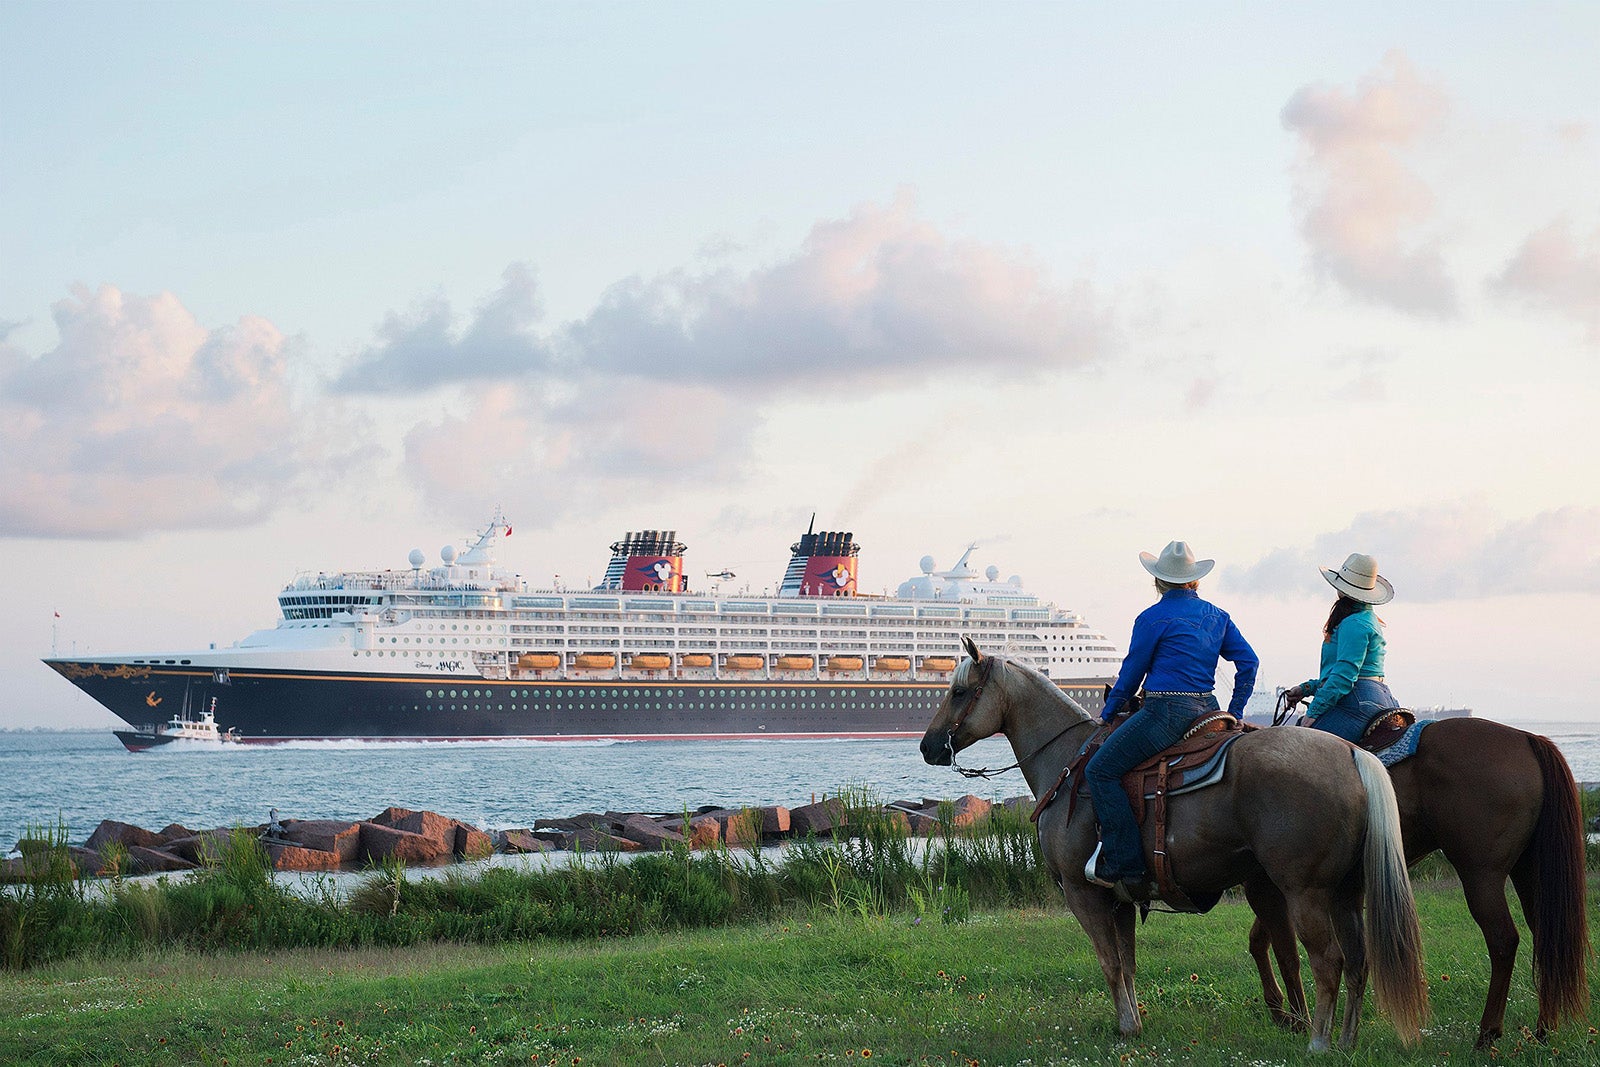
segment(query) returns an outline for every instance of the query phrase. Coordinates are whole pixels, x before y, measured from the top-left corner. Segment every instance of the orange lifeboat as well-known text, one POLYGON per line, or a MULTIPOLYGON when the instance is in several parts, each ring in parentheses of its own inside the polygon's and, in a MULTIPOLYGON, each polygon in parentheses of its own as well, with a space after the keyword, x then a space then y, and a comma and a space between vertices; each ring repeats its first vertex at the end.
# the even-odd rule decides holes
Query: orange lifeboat
POLYGON ((815 662, 813 657, 802 655, 785 655, 779 657, 776 664, 777 668, 783 670, 812 670, 815 662))
POLYGON ((712 658, 709 654, 697 653, 686 653, 681 658, 681 666, 685 668, 709 668, 712 663, 712 658))
POLYGON ((825 668, 830 671, 856 671, 862 669, 863 661, 861 656, 842 655, 829 657, 825 668))
POLYGON ((909 669, 910 661, 908 657, 900 656, 879 656, 874 662, 874 669, 881 671, 903 672, 909 669))
POLYGON ((765 657, 758 655, 730 655, 725 662, 724 667, 729 670, 746 671, 761 670, 765 665, 765 657))
POLYGON ((517 664, 519 669, 528 670, 549 670, 558 669, 561 663, 560 656, 554 653, 524 653, 519 656, 517 664))
POLYGON ((924 658, 921 665, 923 670, 941 673, 953 672, 956 662, 955 657, 931 656, 924 658))
POLYGON ((629 658, 628 665, 631 669, 642 670, 662 670, 669 669, 671 665, 671 655, 663 654, 642 653, 633 655, 629 658))
POLYGON ((610 669, 616 665, 617 658, 615 654, 609 653, 581 653, 576 656, 574 666, 581 669, 610 669))

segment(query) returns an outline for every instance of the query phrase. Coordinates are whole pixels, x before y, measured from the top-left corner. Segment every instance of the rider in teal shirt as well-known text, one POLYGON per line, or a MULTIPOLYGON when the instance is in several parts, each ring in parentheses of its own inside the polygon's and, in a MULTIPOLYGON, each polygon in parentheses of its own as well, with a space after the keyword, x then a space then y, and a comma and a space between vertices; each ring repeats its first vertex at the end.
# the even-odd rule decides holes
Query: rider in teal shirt
POLYGON ((1340 593, 1325 625, 1318 676, 1287 691, 1290 708, 1306 697, 1313 697, 1305 712, 1305 724, 1357 743, 1375 718, 1398 706, 1384 678, 1386 646, 1382 622, 1372 610, 1375 605, 1388 602, 1393 596, 1393 586, 1377 572, 1377 563, 1371 556, 1352 554, 1338 571, 1321 567, 1323 575, 1340 593))

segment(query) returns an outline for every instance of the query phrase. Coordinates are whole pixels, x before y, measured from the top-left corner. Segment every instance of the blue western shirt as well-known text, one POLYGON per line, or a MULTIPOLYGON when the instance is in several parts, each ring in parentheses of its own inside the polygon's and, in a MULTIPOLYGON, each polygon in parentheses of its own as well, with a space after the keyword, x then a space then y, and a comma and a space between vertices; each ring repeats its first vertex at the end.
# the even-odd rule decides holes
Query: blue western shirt
POLYGON ((1259 660, 1227 613, 1200 598, 1194 589, 1182 588, 1166 591, 1159 601, 1136 617, 1128 651, 1101 717, 1108 719, 1142 686, 1149 692, 1212 692, 1219 657, 1234 663, 1236 673, 1233 694, 1227 711, 1240 718, 1255 683, 1259 660))

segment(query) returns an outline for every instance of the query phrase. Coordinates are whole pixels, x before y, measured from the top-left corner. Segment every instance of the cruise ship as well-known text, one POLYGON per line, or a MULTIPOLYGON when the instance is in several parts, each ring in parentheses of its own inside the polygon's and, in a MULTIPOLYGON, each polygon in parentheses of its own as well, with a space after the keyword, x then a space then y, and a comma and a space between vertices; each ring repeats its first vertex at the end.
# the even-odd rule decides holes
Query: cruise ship
POLYGON ((921 735, 951 679, 964 637, 1038 668, 1092 711, 1121 663, 1119 649, 1076 614, 1044 602, 991 565, 980 575, 969 566, 973 546, 950 569, 938 571, 932 556, 891 597, 858 593, 858 546, 850 532, 807 531, 794 546, 774 596, 691 592, 683 563, 687 549, 670 529, 629 532, 613 546, 603 580, 591 590, 536 589, 497 568, 495 552, 512 529, 499 512, 463 551, 446 545, 434 567, 415 549, 405 569, 298 575, 279 594, 280 621, 229 646, 185 652, 46 659, 47 664, 131 726, 159 722, 187 698, 215 703, 218 726, 249 742, 331 739, 397 740, 904 737, 921 735))

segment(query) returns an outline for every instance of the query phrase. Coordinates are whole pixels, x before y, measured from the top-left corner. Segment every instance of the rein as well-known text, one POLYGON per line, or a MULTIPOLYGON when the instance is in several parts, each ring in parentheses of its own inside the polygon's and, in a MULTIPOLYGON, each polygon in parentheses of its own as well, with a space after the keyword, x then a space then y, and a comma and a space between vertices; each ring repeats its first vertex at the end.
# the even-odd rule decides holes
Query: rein
POLYGON ((998 768, 965 768, 957 763, 953 741, 954 735, 981 698, 984 690, 991 678, 995 657, 990 656, 978 661, 979 679, 961 712, 955 718, 946 735, 946 743, 950 758, 950 767, 967 779, 979 778, 988 779, 1013 769, 1020 769, 1022 763, 1032 758, 1081 723, 1070 723, 1057 733, 1012 764, 998 768))

